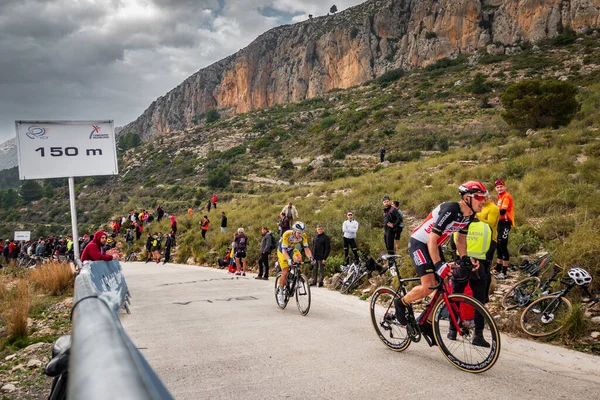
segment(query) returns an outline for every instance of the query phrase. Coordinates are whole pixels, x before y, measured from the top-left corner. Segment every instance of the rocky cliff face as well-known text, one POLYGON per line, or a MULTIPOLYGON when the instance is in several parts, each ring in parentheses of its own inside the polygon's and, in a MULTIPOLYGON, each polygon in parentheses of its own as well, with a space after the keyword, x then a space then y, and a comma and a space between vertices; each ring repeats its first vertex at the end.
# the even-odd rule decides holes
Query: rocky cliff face
POLYGON ((535 42, 557 36, 561 28, 568 26, 579 32, 600 27, 600 0, 372 0, 335 15, 316 18, 304 22, 272 29, 235 54, 197 72, 171 91, 158 99, 136 120, 124 128, 124 132, 137 132, 144 138, 157 134, 166 133, 194 125, 206 110, 213 108, 239 113, 262 107, 315 97, 335 88, 347 88, 372 79, 391 69, 400 68, 409 69, 430 64, 441 58, 452 57, 464 52, 472 52, 491 43, 513 45, 519 42, 535 42))

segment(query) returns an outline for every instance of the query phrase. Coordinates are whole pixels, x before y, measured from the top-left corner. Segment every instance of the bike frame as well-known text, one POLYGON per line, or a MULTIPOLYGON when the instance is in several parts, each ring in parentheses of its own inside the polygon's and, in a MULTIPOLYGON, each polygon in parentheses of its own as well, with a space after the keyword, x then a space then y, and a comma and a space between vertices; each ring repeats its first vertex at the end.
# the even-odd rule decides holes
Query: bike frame
MULTIPOLYGON (((449 317, 457 332, 462 336, 463 334, 462 330, 459 325, 456 315, 457 310, 455 308, 450 302, 448 296, 448 291, 447 286, 443 280, 436 276, 439 281, 437 286, 431 288, 435 289, 434 295, 430 303, 420 315, 417 325, 420 333, 422 333, 421 326, 426 322, 438 301, 443 300, 449 312, 449 317)), ((398 275, 400 286, 395 292, 394 299, 401 294, 403 296, 407 294, 405 287, 405 283, 414 282, 420 282, 420 278, 401 278, 399 274, 398 275)), ((407 307, 412 318, 414 318, 414 313, 412 305, 411 303, 407 307)), ((424 335, 426 340, 430 345, 428 335, 424 335)), ((385 312, 389 312, 389 306, 387 311, 385 312)))

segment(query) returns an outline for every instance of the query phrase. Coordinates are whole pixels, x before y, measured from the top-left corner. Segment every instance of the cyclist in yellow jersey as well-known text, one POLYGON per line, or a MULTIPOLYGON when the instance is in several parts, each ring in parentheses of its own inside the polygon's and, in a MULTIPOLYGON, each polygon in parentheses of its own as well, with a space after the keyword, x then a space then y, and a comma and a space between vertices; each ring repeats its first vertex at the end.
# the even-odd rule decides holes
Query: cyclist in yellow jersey
POLYGON ((312 263, 316 262, 309 247, 307 236, 304 232, 306 228, 304 223, 298 221, 293 223, 292 229, 285 232, 282 235, 277 248, 277 254, 280 267, 282 271, 282 275, 279 281, 279 289, 277 295, 278 302, 283 305, 285 301, 285 289, 287 282, 287 277, 289 273, 289 268, 293 261, 301 261, 301 253, 295 248, 300 243, 305 253, 312 263))

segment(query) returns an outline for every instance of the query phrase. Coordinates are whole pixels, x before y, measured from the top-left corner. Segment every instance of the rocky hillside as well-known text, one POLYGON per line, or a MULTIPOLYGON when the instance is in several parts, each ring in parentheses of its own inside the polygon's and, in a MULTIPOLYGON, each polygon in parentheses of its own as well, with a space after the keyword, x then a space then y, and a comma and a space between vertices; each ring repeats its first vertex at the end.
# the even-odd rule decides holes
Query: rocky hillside
POLYGON ((254 109, 312 98, 337 88, 348 88, 373 79, 389 70, 400 68, 407 69, 429 65, 444 57, 453 58, 465 52, 470 53, 487 46, 490 53, 498 54, 511 53, 514 45, 522 43, 536 43, 557 36, 565 29, 583 32, 600 26, 600 0, 556 0, 536 1, 514 0, 371 0, 338 14, 316 18, 292 25, 277 27, 260 36, 248 46, 235 54, 198 71, 173 90, 158 99, 136 120, 124 128, 124 132, 135 132, 144 138, 197 125, 207 110, 218 109, 231 113, 243 113, 254 109))
POLYGON ((11 168, 17 166, 17 155, 16 138, 14 138, 0 144, 0 171, 11 168))

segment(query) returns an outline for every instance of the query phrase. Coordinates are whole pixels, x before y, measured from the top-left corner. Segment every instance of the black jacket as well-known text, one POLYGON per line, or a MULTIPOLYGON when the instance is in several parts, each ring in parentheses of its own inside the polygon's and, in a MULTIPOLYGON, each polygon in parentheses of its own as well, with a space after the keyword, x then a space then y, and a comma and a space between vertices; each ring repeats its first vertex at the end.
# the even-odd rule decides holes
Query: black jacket
POLYGON ((222 216, 221 225, 221 227, 226 228, 227 226, 227 218, 226 216, 222 216))
POLYGON ((384 223, 384 229, 388 230, 397 231, 401 230, 404 226, 403 221, 403 216, 401 212, 397 209, 391 206, 383 209, 384 223), (393 227, 390 227, 386 224, 389 222, 393 223, 393 227))
POLYGON ((323 234, 317 235, 313 237, 313 246, 312 251, 313 257, 317 260, 325 260, 328 258, 330 251, 330 239, 324 232, 323 234))

